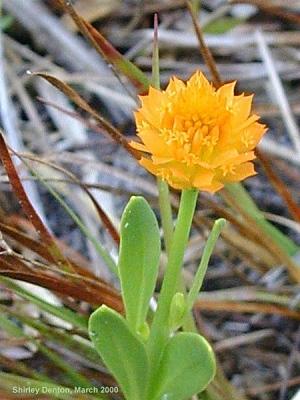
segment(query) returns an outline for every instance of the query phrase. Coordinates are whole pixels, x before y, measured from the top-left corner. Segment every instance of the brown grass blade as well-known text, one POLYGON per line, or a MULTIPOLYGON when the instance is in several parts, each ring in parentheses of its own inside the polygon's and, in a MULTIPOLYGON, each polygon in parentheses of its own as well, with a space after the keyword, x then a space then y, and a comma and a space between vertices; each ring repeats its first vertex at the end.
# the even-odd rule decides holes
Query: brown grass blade
POLYGON ((277 259, 279 264, 285 265, 292 281, 296 283, 300 283, 300 270, 298 266, 294 261, 269 233, 266 232, 259 224, 255 223, 254 219, 250 216, 245 211, 239 204, 233 196, 224 188, 222 191, 222 196, 228 204, 230 204, 233 210, 236 210, 237 214, 243 218, 246 223, 249 230, 260 239, 261 244, 271 252, 277 259))
MULTIPOLYGON (((17 243, 21 246, 21 249, 25 247, 35 253, 39 259, 41 258, 51 264, 52 260, 52 257, 46 245, 32 238, 27 234, 21 231, 26 229, 26 222, 21 217, 17 216, 10 216, 5 219, 4 222, 0 222, 0 230, 7 236, 13 239, 17 243)), ((80 278, 85 277, 92 279, 95 279, 95 275, 87 269, 90 265, 88 261, 81 255, 74 250, 69 248, 66 244, 56 239, 58 245, 64 252, 64 254, 71 254, 68 258, 69 263, 71 264, 75 272, 80 278)), ((47 268, 46 264, 44 268, 47 268)))
POLYGON ((46 165, 64 174, 75 184, 81 187, 82 189, 91 200, 99 216, 115 243, 119 245, 120 239, 119 234, 111 221, 108 216, 99 204, 93 195, 90 191, 86 184, 82 183, 76 176, 66 169, 55 164, 44 160, 36 156, 19 154, 20 159, 26 158, 38 163, 46 165))
POLYGON ((256 155, 262 166, 265 172, 273 186, 281 196, 285 202, 289 211, 293 216, 297 222, 300 222, 300 207, 295 201, 291 193, 286 186, 279 176, 275 172, 271 166, 272 164, 267 156, 257 149, 256 151, 256 155))
MULTIPOLYGON (((35 284, 53 291, 60 295, 63 299, 67 296, 70 296, 76 300, 86 301, 93 305, 97 305, 106 304, 120 312, 123 312, 123 307, 121 297, 118 291, 110 284, 103 279, 97 277, 91 272, 81 266, 76 264, 72 264, 77 273, 73 275, 67 272, 54 270, 51 264, 35 260, 39 259, 32 256, 31 260, 26 258, 20 253, 11 249, 8 251, 2 251, 0 259, 0 275, 24 281, 35 284)), ((25 242, 27 248, 35 252, 36 255, 43 254, 45 260, 47 260, 51 263, 52 259, 45 245, 41 244, 14 228, 10 227, 3 223, 0 223, 2 231, 7 237, 12 237, 16 243, 24 245, 25 242)))
POLYGON ((197 37, 199 42, 200 50, 202 54, 204 61, 208 67, 212 76, 213 82, 215 86, 215 87, 219 87, 222 83, 222 80, 211 52, 204 40, 201 28, 198 22, 192 6, 191 2, 187 0, 186 2, 186 6, 192 19, 193 24, 195 31, 197 37))
POLYGON ((63 93, 72 101, 79 107, 93 117, 106 132, 109 136, 111 138, 119 144, 132 155, 135 159, 140 159, 141 153, 130 146, 125 136, 112 125, 104 118, 101 116, 94 110, 79 96, 77 92, 68 85, 63 82, 57 78, 49 74, 43 73, 36 73, 32 74, 43 78, 63 93))
POLYGON ((93 26, 76 12, 70 1, 62 0, 57 0, 62 8, 73 20, 80 31, 83 35, 107 63, 108 65, 113 66, 114 73, 122 84, 122 80, 119 76, 120 73, 126 77, 137 89, 138 93, 143 94, 148 90, 149 82, 145 74, 134 64, 121 55, 93 26))
POLYGON ((16 254, 12 253, 12 254, 4 252, 3 251, 1 255, 0 262, 1 268, 6 269, 12 271, 26 273, 31 273, 31 270, 29 266, 19 258, 16 254))
MULTIPOLYGON (((14 240, 23 247, 25 247, 37 254, 45 260, 49 262, 53 262, 53 258, 46 244, 36 240, 32 238, 28 235, 20 230, 12 226, 13 222, 13 218, 5 220, 10 221, 10 223, 0 222, 0 230, 5 234, 14 240)), ((19 220, 22 217, 18 217, 19 220)))
POLYGON ((94 306, 99 306, 104 304, 112 308, 121 313, 123 312, 123 307, 121 297, 115 289, 106 283, 104 284, 95 277, 95 282, 91 283, 86 280, 76 281, 52 276, 42 273, 19 271, 13 270, 13 264, 9 265, 1 259, 0 262, 0 275, 3 276, 35 284, 48 289, 62 296, 70 296, 75 299, 81 301, 85 301, 94 306))
MULTIPOLYGON (((273 15, 279 18, 295 23, 300 24, 300 16, 296 13, 291 12, 278 8, 278 6, 274 5, 272 5, 272 1, 266 2, 267 1, 253 0, 229 0, 230 5, 231 4, 237 4, 241 3, 252 4, 256 6, 262 11, 273 15)), ((286 6, 288 6, 288 2, 286 2, 286 6)))
POLYGON ((64 256, 57 245, 55 239, 46 227, 30 202, 18 174, 13 162, 2 132, 0 132, 0 156, 16 197, 17 197, 22 208, 27 217, 31 222, 40 238, 47 246, 52 257, 52 262, 60 267, 69 271, 72 271, 72 267, 68 261, 64 256))
POLYGON ((221 311, 233 313, 258 313, 265 314, 278 315, 297 320, 300 320, 300 312, 291 310, 287 308, 282 307, 265 302, 261 304, 259 303, 249 302, 227 301, 221 300, 223 301, 203 300, 196 300, 195 307, 197 309, 208 311, 221 311))

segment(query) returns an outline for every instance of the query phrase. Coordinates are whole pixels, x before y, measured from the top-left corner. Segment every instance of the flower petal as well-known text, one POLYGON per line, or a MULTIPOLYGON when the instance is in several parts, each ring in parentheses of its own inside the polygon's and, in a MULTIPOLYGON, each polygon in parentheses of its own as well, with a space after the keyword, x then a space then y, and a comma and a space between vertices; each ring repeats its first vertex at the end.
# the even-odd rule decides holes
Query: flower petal
POLYGON ((141 107, 134 113, 137 126, 137 135, 142 143, 132 141, 129 145, 149 155, 140 159, 139 163, 153 174, 167 181, 169 185, 177 189, 197 188, 213 193, 222 188, 226 182, 233 182, 242 180, 256 173, 251 162, 255 157, 254 149, 263 135, 266 131, 266 127, 258 122, 259 117, 255 114, 250 115, 253 95, 234 95, 236 82, 227 83, 216 89, 200 71, 196 71, 186 83, 176 77, 172 78, 164 91, 150 87, 148 95, 140 97, 141 107))

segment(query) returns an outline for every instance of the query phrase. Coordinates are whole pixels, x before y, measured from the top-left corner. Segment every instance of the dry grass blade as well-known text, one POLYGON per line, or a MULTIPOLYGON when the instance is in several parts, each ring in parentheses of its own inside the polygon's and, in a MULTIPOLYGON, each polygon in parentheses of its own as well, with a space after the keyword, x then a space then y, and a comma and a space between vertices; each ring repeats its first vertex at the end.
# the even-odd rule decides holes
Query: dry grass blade
MULTIPOLYGON (((77 264, 73 263, 69 261, 75 271, 76 269, 76 274, 71 274, 60 270, 58 274, 56 269, 52 269, 52 264, 47 264, 31 259, 27 259, 21 254, 16 252, 7 245, 5 250, 1 252, 0 265, 0 275, 16 279, 38 285, 51 290, 63 298, 67 295, 77 300, 86 301, 96 306, 102 304, 106 304, 120 312, 123 312, 123 308, 121 298, 117 290, 111 285, 102 279, 97 277, 86 269, 77 264)), ((8 237, 12 238, 17 244, 23 248, 29 249, 46 260, 51 263, 52 259, 49 253, 47 246, 32 239, 23 233, 11 227, 1 223, 1 230, 8 237)))
MULTIPOLYGON (((250 388, 247 390, 247 394, 251 395, 249 396, 254 396, 265 395, 268 393, 277 391, 277 390, 281 389, 282 385, 282 382, 277 382, 277 383, 255 387, 250 388)), ((289 387, 293 387, 298 388, 300 384, 300 377, 294 377, 296 378, 289 379, 287 383, 288 388, 289 387)), ((295 398, 294 396, 291 400, 298 400, 299 396, 297 394, 295 398)))
POLYGON ((259 0, 229 0, 229 4, 236 4, 243 3, 252 4, 256 6, 263 11, 273 15, 279 18, 295 23, 300 24, 300 16, 292 12, 287 11, 279 9, 280 7, 289 8, 296 8, 299 4, 298 0, 295 0, 291 2, 281 1, 282 0, 277 1, 273 0, 263 2, 259 0))
POLYGON ((32 161, 40 163, 38 164, 43 164, 61 172, 69 178, 71 182, 81 187, 93 204, 99 216, 110 235, 116 244, 119 244, 120 240, 119 234, 117 230, 106 213, 95 198, 89 189, 87 185, 82 182, 73 174, 67 170, 53 163, 49 162, 37 157, 28 155, 19 155, 22 159, 26 157, 32 161))
POLYGON ((87 21, 79 15, 77 13, 70 1, 62 0, 57 0, 64 11, 70 15, 80 31, 107 63, 113 66, 113 69, 116 76, 122 83, 122 79, 120 77, 120 73, 129 79, 131 83, 135 86, 140 94, 145 93, 149 85, 149 82, 144 74, 132 63, 124 58, 101 34, 87 21))
POLYGON ((270 181, 274 187, 284 200, 291 214, 292 214, 296 221, 300 222, 300 208, 298 204, 297 204, 288 188, 272 168, 272 164, 266 155, 257 150, 256 154, 268 177, 270 181))
POLYGON ((195 304, 195 308, 203 310, 218 311, 223 311, 233 313, 243 313, 264 314, 277 315, 282 316, 300 321, 300 315, 299 311, 292 311, 287 308, 281 307, 271 304, 266 303, 260 304, 252 302, 226 301, 203 300, 199 299, 195 304))
MULTIPOLYGON (((48 246, 44 243, 34 239, 23 231, 27 229, 26 222, 20 216, 10 216, 0 222, 0 226, 1 232, 14 241, 15 246, 18 246, 18 249, 21 253, 24 248, 29 250, 36 254, 40 260, 40 258, 50 263, 54 260, 49 250, 48 246)), ((90 265, 86 259, 75 251, 71 249, 65 244, 57 239, 56 239, 60 247, 68 256, 68 260, 77 275, 84 276, 93 279, 95 278, 94 274, 89 271, 90 265)), ((43 267, 47 270, 47 265, 43 267)), ((21 258, 20 254, 18 258, 21 258)))
MULTIPOLYGON (((102 0, 100 4, 98 0, 91 0, 88 2, 80 0, 76 2, 76 9, 78 14, 79 14, 88 21, 91 22, 110 15, 118 9, 119 5, 119 0, 102 0)), ((64 24, 68 29, 69 31, 73 31, 78 27, 74 27, 74 24, 70 23, 69 19, 63 17, 64 24)))
POLYGON ((186 5, 189 11, 193 24, 199 43, 200 49, 202 53, 205 62, 209 69, 213 79, 214 85, 217 87, 221 85, 222 84, 222 80, 217 68, 216 64, 208 46, 207 46, 203 37, 202 31, 200 26, 196 18, 192 5, 190 1, 186 1, 186 5))
POLYGON ((15 252, 11 248, 11 251, 3 251, 0 260, 0 275, 27 282, 49 289, 58 294, 63 299, 67 296, 71 296, 74 300, 86 301, 95 306, 106 304, 115 309, 119 312, 123 312, 123 307, 121 297, 116 289, 105 281, 91 274, 86 270, 81 274, 80 268, 77 268, 79 273, 75 274, 61 273, 58 275, 56 270, 51 268, 51 265, 27 259, 20 254, 15 252))
POLYGON ((14 253, 11 253, 5 251, 1 253, 0 266, 1 264, 1 270, 0 274, 4 273, 2 272, 20 273, 20 271, 25 271, 22 273, 27 274, 32 274, 31 269, 23 260, 19 258, 19 256, 14 253))
MULTIPOLYGON (((14 76, 12 72, 9 68, 6 68, 6 63, 4 49, 4 36, 1 22, 0 24, 0 118, 3 129, 5 131, 8 144, 17 151, 20 151, 24 146, 23 139, 14 118, 14 110, 12 97, 9 93, 9 86, 18 87, 18 80, 14 76)), ((43 220, 45 221, 43 207, 34 182, 27 182, 24 187, 26 193, 32 204, 43 220)), ((2 21, 1 5, 0 7, 0 17, 2 21)), ((22 171, 26 174, 26 171, 22 171)))
MULTIPOLYGON (((251 229, 248 224, 241 220, 240 216, 236 213, 233 213, 225 207, 210 198, 206 198, 203 200, 205 205, 207 204, 217 215, 222 217, 232 224, 237 231, 239 236, 243 237, 247 241, 249 245, 254 247, 256 255, 260 254, 259 248, 263 247, 266 253, 272 254, 271 250, 266 245, 266 243, 262 242, 261 237, 255 229, 251 229)), ((238 240, 234 236, 232 231, 227 232, 226 228, 221 235, 227 240, 229 245, 230 243, 238 245, 238 240)), ((210 230, 212 226, 212 222, 209 223, 202 218, 198 218, 197 215, 194 220, 198 224, 196 225, 199 229, 203 223, 207 223, 210 230)), ((276 261, 276 257, 272 256, 273 263, 276 261)))
POLYGON ((56 243, 55 239, 45 226, 35 209, 30 202, 26 193, 23 186, 13 162, 6 144, 3 134, 1 132, 0 137, 0 155, 14 192, 19 201, 19 203, 24 211, 27 217, 32 223, 35 228, 37 233, 41 238, 47 245, 51 254, 53 262, 60 267, 69 271, 73 271, 72 267, 68 261, 64 256, 58 247, 56 243))
POLYGON ((262 31, 258 30, 255 35, 257 42, 258 48, 263 61, 266 67, 270 81, 272 85, 277 102, 282 114, 283 121, 284 121, 292 142, 294 146, 296 152, 300 155, 300 131, 291 109, 287 96, 285 92, 283 84, 277 72, 273 58, 262 31))
MULTIPOLYGON (((299 276, 297 245, 300 237, 299 184, 299 147, 296 124, 299 117, 299 0, 231 0, 174 1, 100 0, 2 0, 4 12, 14 17, 13 26, 3 34, 3 58, 8 85, 7 97, 12 103, 10 116, 14 118, 24 149, 15 148, 9 141, 8 152, 13 161, 18 157, 15 169, 24 188, 36 179, 45 212, 45 219, 57 246, 71 267, 70 271, 59 268, 48 242, 36 234, 37 230, 30 219, 16 214, 17 203, 11 201, 11 188, 4 167, 1 172, 0 235, 1 318, 17 325, 22 335, 19 339, 9 335, 2 340, 1 350, 22 351, 27 326, 42 325, 53 335, 51 339, 38 330, 37 336, 41 343, 46 343, 93 383, 110 386, 116 384, 97 362, 77 347, 70 348, 73 338, 88 339, 85 328, 68 319, 69 326, 56 326, 46 310, 33 301, 35 296, 48 303, 54 297, 59 311, 68 311, 86 321, 91 311, 101 303, 124 313, 119 291, 112 283, 110 272, 103 273, 108 264, 95 249, 98 242, 112 258, 116 255, 119 240, 118 225, 121 213, 130 195, 138 193, 145 196, 157 214, 158 198, 155 180, 138 166, 136 160, 142 155, 128 147, 130 137, 121 133, 134 134, 132 110, 137 106, 137 94, 143 92, 153 80, 153 39, 157 31, 153 27, 153 14, 158 13, 160 59, 159 63, 161 88, 165 87, 171 75, 186 80, 197 68, 212 76, 216 87, 222 82, 237 81, 237 92, 254 93, 253 110, 270 128, 260 148, 263 152, 261 163, 257 163, 258 175, 246 181, 245 187, 267 221, 295 245, 292 251, 280 241, 276 244, 255 222, 244 213, 234 195, 214 196, 202 193, 198 203, 191 237, 184 260, 184 280, 189 289, 215 218, 222 216, 228 221, 216 246, 194 313, 199 329, 215 346, 220 368, 206 395, 211 400, 295 400, 299 383, 299 287, 295 282, 299 276), (274 69, 289 109, 284 109, 280 92, 275 97, 270 65, 274 69), (256 32, 259 27, 269 54, 260 53, 256 32), (72 212, 96 241, 92 242, 72 217, 72 212), (86 11, 92 3, 94 16, 79 15, 80 5, 86 11), (32 297, 25 295, 26 282, 34 283, 32 297), (24 71, 41 71, 39 80, 24 71), (14 311, 22 312, 29 322, 17 316, 14 311), (24 284, 24 296, 15 288, 24 284), (24 177, 18 165, 30 173, 24 177), (39 308, 39 315, 32 312, 35 307, 39 308), (23 281, 14 284, 13 278, 23 281)), ((15 376, 30 378, 43 369, 45 377, 36 378, 61 382, 61 369, 37 352, 20 364, 0 355, 0 368, 15 376)), ((4 383, 0 391, 1 400, 15 397, 4 383)), ((171 202, 175 216, 178 209, 178 193, 171 191, 171 202)), ((157 287, 158 292, 166 256, 163 252, 161 260, 161 273, 157 287)), ((86 400, 90 395, 77 395, 86 400)))
MULTIPOLYGON (((0 275, 30 283, 49 289, 63 298, 70 295, 73 299, 81 301, 86 301, 95 307, 105 304, 110 307, 121 313, 124 312, 121 298, 113 288, 96 280, 96 279, 92 282, 80 277, 80 282, 74 282, 74 280, 79 278, 79 276, 73 276, 73 280, 50 276, 46 274, 31 272, 14 271, 10 269, 8 265, 2 260, 0 262, 0 275)), ((10 264, 11 267, 14 264, 10 264)))
POLYGON ((140 157, 140 153, 131 147, 125 137, 114 127, 110 123, 97 113, 78 95, 76 91, 71 88, 71 87, 55 77, 51 75, 43 73, 36 73, 33 75, 39 76, 47 80, 51 84, 61 91, 72 101, 79 107, 93 117, 107 133, 109 136, 119 144, 132 155, 137 159, 141 158, 140 157))
POLYGON ((249 230, 251 230, 256 236, 264 245, 270 251, 277 257, 279 264, 285 265, 289 273, 291 278, 293 282, 300 283, 300 270, 297 264, 274 239, 271 235, 266 232, 262 227, 255 223, 254 219, 246 213, 236 200, 227 190, 223 190, 222 193, 223 196, 226 200, 238 213, 246 222, 249 230))

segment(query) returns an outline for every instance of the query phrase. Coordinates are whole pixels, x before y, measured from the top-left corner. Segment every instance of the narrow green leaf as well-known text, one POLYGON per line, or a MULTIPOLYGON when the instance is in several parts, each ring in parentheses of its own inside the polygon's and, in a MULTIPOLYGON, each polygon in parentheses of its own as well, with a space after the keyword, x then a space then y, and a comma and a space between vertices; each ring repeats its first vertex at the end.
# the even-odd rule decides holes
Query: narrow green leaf
POLYGON ((0 326, 3 327, 14 336, 24 336, 24 332, 14 324, 7 318, 2 317, 1 312, 3 312, 14 317, 23 323, 35 329, 41 335, 56 344, 61 344, 64 348, 74 352, 79 356, 83 357, 87 360, 98 364, 100 361, 99 355, 90 342, 81 340, 81 336, 72 334, 59 327, 55 328, 54 326, 46 324, 37 319, 34 319, 27 315, 19 312, 16 310, 0 305, 0 326))
MULTIPOLYGON (((53 350, 49 348, 34 337, 28 337, 27 340, 37 346, 40 352, 50 359, 54 366, 60 370, 64 371, 64 380, 75 386, 89 387, 91 386, 90 382, 86 378, 59 355, 53 350)), ((0 314, 0 326, 4 328, 10 335, 17 337, 24 337, 24 333, 22 329, 10 322, 8 319, 5 322, 5 317, 0 314)), ((29 324, 29 317, 27 316, 21 317, 18 313, 13 310, 7 310, 6 313, 15 316, 21 321, 29 324)), ((5 306, 1 306, 0 311, 5 312, 5 306)))
POLYGON ((125 306, 126 314, 126 318, 131 327, 137 331, 144 323, 147 315, 150 299, 154 291, 158 272, 160 252, 160 239, 158 223, 152 210, 146 200, 142 197, 132 197, 129 202, 124 211, 121 222, 121 234, 120 251, 118 265, 123 299, 125 306))
POLYGON ((209 34, 220 34, 225 33, 231 30, 244 22, 244 19, 240 18, 228 17, 223 17, 206 25, 204 29, 204 33, 209 34))
POLYGON ((96 349, 109 370, 113 374, 121 388, 127 400, 145 400, 144 394, 147 381, 147 358, 145 346, 140 338, 129 326, 126 320, 120 314, 104 305, 103 305, 91 315, 89 322, 89 333, 96 349))
POLYGON ((216 365, 213 352, 209 344, 203 337, 198 334, 189 332, 179 333, 170 339, 164 348, 159 365, 158 365, 156 374, 152 382, 150 390, 147 399, 150 400, 159 400, 163 399, 170 400, 180 400, 192 397, 191 396, 204 390, 214 376, 216 369, 216 365))
POLYGON ((223 218, 219 218, 221 219, 216 220, 214 224, 213 228, 209 236, 205 245, 201 261, 196 274, 194 278, 193 283, 187 296, 187 309, 191 310, 193 307, 197 297, 202 285, 206 272, 211 255, 214 249, 216 243, 220 234, 226 223, 226 220, 223 218))

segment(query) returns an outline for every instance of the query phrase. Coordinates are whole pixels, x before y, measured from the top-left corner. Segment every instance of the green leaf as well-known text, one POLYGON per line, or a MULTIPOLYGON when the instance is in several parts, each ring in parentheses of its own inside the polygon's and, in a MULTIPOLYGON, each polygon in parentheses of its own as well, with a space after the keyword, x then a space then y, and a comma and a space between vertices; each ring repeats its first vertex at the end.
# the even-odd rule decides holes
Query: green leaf
POLYGON ((0 28, 3 32, 10 28, 13 24, 14 23, 14 19, 12 15, 10 14, 8 14, 0 17, 0 28))
POLYGON ((170 339, 164 348, 157 370, 156 375, 152 381, 150 392, 148 396, 148 400, 180 400, 188 398, 195 394, 204 390, 214 376, 216 368, 215 358, 212 350, 208 342, 199 334, 188 332, 179 333, 170 339))
POLYGON ((145 346, 140 338, 129 326, 126 320, 120 314, 104 305, 103 305, 92 314, 89 321, 89 333, 96 349, 109 370, 113 374, 121 388, 127 400, 145 400, 144 396, 147 379, 147 358, 145 346))
POLYGON ((231 30, 245 21, 241 18, 228 17, 224 17, 222 18, 221 18, 216 21, 214 21, 209 24, 204 28, 204 32, 207 34, 220 34, 225 33, 231 30))
POLYGON ((182 324, 182 322, 187 310, 187 305, 185 297, 183 293, 179 292, 178 292, 173 296, 171 304, 169 315, 169 319, 168 323, 170 331, 174 331, 178 329, 179 329, 182 324))
POLYGON ((119 258, 118 265, 123 299, 126 312, 126 318, 131 327, 138 331, 140 327, 144 324, 148 311, 150 299, 154 291, 158 272, 160 252, 160 238, 157 220, 152 210, 146 200, 142 197, 132 197, 126 207, 123 214, 121 222, 121 237, 119 258))

